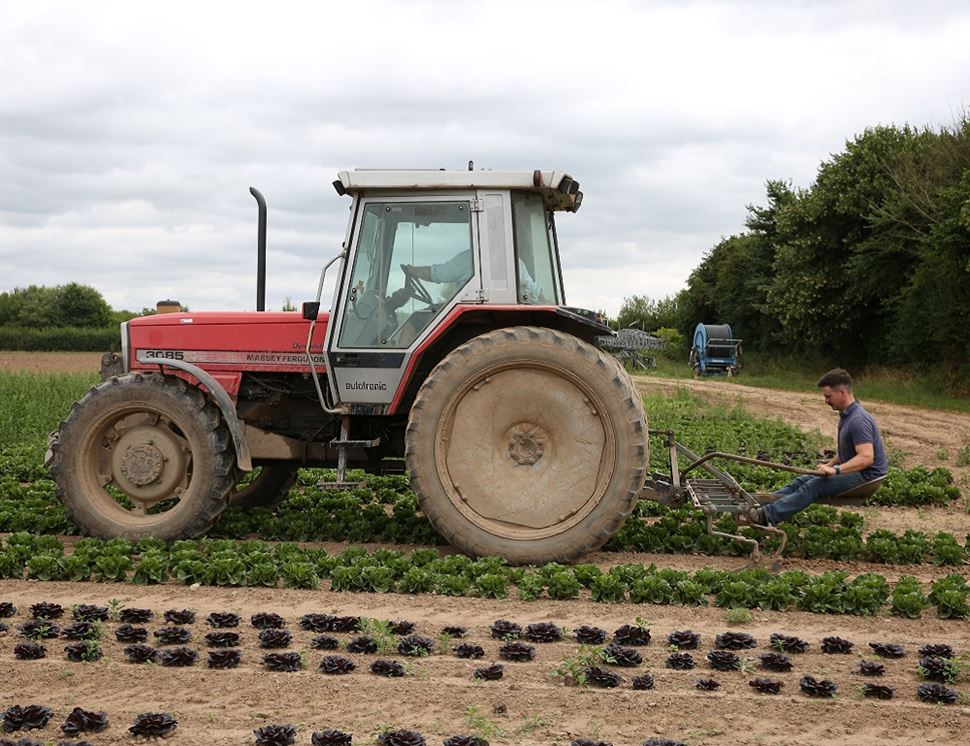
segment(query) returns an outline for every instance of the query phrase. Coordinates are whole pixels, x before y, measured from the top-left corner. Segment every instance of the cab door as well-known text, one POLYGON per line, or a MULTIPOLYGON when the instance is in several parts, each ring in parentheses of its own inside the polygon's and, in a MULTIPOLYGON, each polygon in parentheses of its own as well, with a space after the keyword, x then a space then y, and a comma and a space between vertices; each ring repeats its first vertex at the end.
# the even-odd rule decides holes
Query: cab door
POLYGON ((513 225, 509 192, 505 190, 479 190, 477 194, 477 208, 476 213, 480 243, 479 251, 482 283, 481 299, 485 302, 493 304, 513 304, 517 303, 513 225))
POLYGON ((415 198, 369 197, 361 199, 340 295, 327 332, 326 351, 335 402, 390 405, 414 351, 433 330, 437 322, 458 302, 477 302, 481 296, 478 231, 473 211, 476 205, 474 193, 415 198))

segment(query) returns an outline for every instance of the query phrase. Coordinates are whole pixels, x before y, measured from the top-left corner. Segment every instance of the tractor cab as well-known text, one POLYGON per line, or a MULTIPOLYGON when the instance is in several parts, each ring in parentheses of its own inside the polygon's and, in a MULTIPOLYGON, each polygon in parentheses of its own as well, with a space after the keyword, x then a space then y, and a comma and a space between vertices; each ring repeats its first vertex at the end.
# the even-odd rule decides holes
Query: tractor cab
POLYGON ((349 226, 325 344, 333 402, 390 404, 416 351, 435 334, 445 319, 464 308, 492 306, 559 307, 565 303, 554 218, 555 211, 575 212, 583 201, 578 182, 563 172, 523 172, 414 170, 358 170, 340 172, 334 186, 338 194, 352 196, 349 226))

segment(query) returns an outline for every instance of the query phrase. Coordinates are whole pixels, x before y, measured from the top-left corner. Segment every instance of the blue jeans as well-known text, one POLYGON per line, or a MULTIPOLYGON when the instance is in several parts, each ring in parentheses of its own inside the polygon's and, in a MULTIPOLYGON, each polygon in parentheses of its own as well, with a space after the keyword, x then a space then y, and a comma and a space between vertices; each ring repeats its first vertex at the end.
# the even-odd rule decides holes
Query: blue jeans
POLYGON ((868 481, 859 471, 854 473, 821 477, 809 475, 801 475, 788 484, 772 493, 781 498, 764 506, 764 515, 771 524, 776 525, 787 520, 819 499, 834 496, 859 486, 868 481))

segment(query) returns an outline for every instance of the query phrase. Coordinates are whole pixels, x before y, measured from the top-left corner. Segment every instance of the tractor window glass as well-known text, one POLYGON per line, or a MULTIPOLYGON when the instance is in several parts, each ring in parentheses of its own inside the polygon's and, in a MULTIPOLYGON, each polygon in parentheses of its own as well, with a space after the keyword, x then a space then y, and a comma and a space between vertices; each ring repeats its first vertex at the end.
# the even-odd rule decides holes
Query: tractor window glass
POLYGON ((339 346, 346 348, 406 348, 440 314, 474 275, 469 202, 429 202, 409 202, 367 203, 364 207, 351 281, 344 307, 339 346))
POLYGON ((558 285, 551 226, 552 216, 546 208, 540 195, 533 193, 512 193, 512 207, 517 261, 518 301, 524 304, 556 304, 560 302, 557 290, 558 285))

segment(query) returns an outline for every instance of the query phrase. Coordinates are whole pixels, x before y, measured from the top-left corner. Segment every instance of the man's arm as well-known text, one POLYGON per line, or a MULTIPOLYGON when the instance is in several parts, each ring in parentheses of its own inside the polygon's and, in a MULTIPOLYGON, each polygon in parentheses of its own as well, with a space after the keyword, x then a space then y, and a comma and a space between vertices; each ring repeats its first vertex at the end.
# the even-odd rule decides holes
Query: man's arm
POLYGON ((827 475, 832 475, 836 474, 835 465, 839 464, 839 471, 838 473, 843 474, 861 472, 870 467, 874 461, 874 446, 872 442, 860 442, 855 445, 856 454, 842 465, 838 462, 837 458, 827 464, 820 465, 818 469, 827 475))
POLYGON ((460 251, 447 261, 432 265, 413 265, 401 264, 403 271, 411 273, 420 279, 437 283, 458 282, 468 281, 473 273, 471 249, 465 249, 460 251))
POLYGON ((532 276, 521 257, 518 261, 518 276, 520 288, 519 301, 528 304, 541 304, 547 302, 540 285, 532 276))

